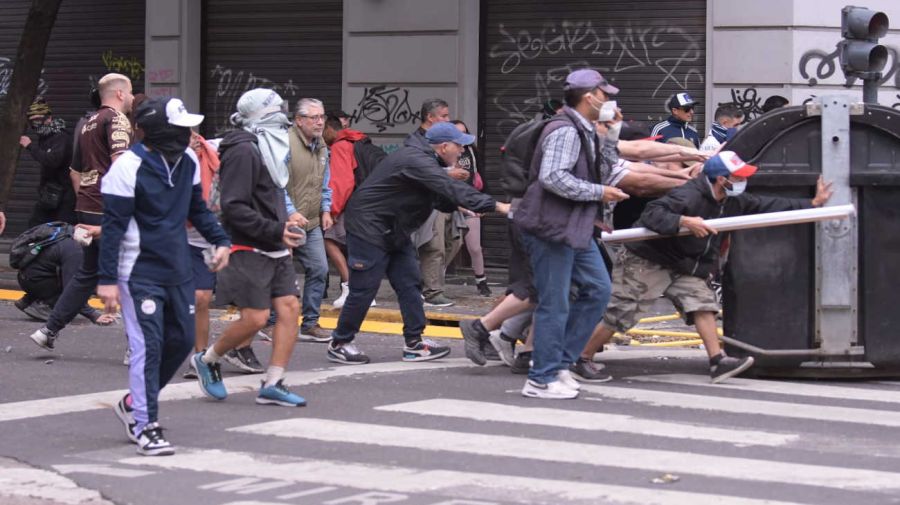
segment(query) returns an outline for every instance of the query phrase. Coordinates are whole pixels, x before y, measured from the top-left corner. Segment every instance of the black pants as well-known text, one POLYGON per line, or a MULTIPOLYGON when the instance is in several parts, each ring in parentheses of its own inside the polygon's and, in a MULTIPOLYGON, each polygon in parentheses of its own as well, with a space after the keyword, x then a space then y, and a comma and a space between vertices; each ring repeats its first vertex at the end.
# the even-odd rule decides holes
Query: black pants
POLYGON ((347 233, 348 263, 350 269, 349 294, 341 311, 337 325, 332 335, 335 342, 340 344, 351 342, 355 337, 386 274, 397 296, 403 323, 403 333, 407 345, 414 344, 420 341, 427 322, 423 305, 419 267, 415 250, 410 243, 400 250, 386 251, 355 236, 347 233))
MULTIPOLYGON (((76 317, 96 290, 98 278, 99 241, 95 238, 89 246, 84 247, 82 263, 79 269, 68 284, 64 287, 63 291, 53 309, 46 325, 48 329, 54 332, 59 332, 76 317)), ((99 226, 103 220, 101 215, 78 212, 78 219, 79 223, 99 226)))

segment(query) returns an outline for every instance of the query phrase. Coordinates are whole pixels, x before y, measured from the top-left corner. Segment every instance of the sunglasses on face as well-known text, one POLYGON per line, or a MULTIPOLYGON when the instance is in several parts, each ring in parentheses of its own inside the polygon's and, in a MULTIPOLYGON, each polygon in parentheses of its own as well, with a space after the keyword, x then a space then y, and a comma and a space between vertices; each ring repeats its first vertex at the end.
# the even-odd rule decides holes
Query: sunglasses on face
POLYGON ((694 107, 693 106, 690 106, 686 107, 682 107, 679 109, 686 113, 689 113, 694 111, 694 107))

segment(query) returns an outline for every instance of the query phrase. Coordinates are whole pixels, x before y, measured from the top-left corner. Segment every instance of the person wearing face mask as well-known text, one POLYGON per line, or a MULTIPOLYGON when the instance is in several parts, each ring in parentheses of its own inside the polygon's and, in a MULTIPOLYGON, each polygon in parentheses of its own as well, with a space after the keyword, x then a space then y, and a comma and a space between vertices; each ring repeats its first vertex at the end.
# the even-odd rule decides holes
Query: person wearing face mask
MULTIPOLYGON (((610 279, 597 243, 592 238, 595 221, 601 217, 601 204, 627 199, 628 195, 612 185, 612 168, 618 160, 617 144, 621 126, 621 113, 615 109, 599 123, 604 104, 619 91, 594 69, 579 69, 566 76, 564 91, 565 106, 555 120, 546 124, 537 142, 530 168, 530 182, 512 220, 521 232, 521 241, 530 259, 537 299, 532 330, 534 337, 533 363, 521 393, 527 397, 545 399, 571 399, 578 396, 578 387, 569 370, 604 310, 609 299, 610 279), (570 287, 577 286, 575 300, 570 302, 570 287)), ((484 356, 477 347, 485 334, 464 333, 467 357, 477 364, 484 365, 484 356)))
POLYGON ((231 241, 203 200, 199 159, 189 147, 192 127, 198 126, 205 116, 189 113, 178 98, 152 98, 146 100, 135 113, 135 121, 144 134, 143 138, 115 161, 102 180, 103 213, 98 292, 109 314, 121 306, 130 350, 129 391, 113 409, 124 425, 127 438, 137 445, 137 453, 148 456, 173 454, 174 450, 164 436, 158 422, 158 394, 175 375, 193 347, 195 335, 194 316, 194 282, 185 222, 189 220, 199 233, 216 248, 209 268, 214 271, 227 267, 231 241))
POLYGON ((201 390, 212 399, 225 400, 227 394, 221 375, 219 362, 226 354, 251 338, 266 325, 272 307, 276 316, 272 337, 273 347, 266 374, 256 399, 256 404, 300 407, 307 404, 304 398, 292 392, 282 381, 296 341, 300 308, 296 274, 291 258, 291 250, 301 245, 303 223, 289 216, 286 189, 289 183, 290 121, 286 114, 286 104, 274 90, 258 88, 245 92, 237 101, 237 111, 230 119, 237 129, 229 133, 219 144, 220 157, 219 181, 222 222, 233 242, 230 266, 217 275, 216 300, 219 305, 232 305, 238 308, 241 318, 230 324, 211 347, 192 356, 190 362, 196 373, 201 390))
POLYGON ((50 106, 42 99, 38 99, 29 108, 27 114, 31 130, 37 134, 37 141, 32 141, 29 136, 21 135, 20 144, 41 167, 37 201, 28 223, 29 228, 51 221, 62 221, 72 224, 76 222, 74 210, 75 204, 75 196, 69 177, 69 167, 72 156, 72 134, 67 130, 64 120, 53 117, 50 106))
MULTIPOLYGON (((582 359, 590 359, 618 331, 625 333, 635 325, 641 315, 661 295, 672 301, 687 323, 695 326, 708 352, 711 382, 718 383, 741 373, 753 365, 753 357, 739 359, 727 356, 720 347, 715 318, 720 308, 714 293, 707 283, 707 278, 717 270, 720 245, 726 234, 720 234, 704 221, 708 219, 818 207, 824 205, 832 195, 831 184, 819 179, 815 197, 811 199, 774 197, 745 193, 747 180, 758 168, 747 164, 734 152, 724 150, 706 161, 701 176, 671 191, 665 196, 649 203, 635 227, 644 227, 663 235, 673 235, 684 227, 693 234, 627 243, 621 262, 615 267, 611 301, 600 323, 582 353, 582 359)), ((607 375, 591 378, 578 378, 586 382, 604 382, 612 379, 607 375)))
POLYGON ((405 345, 402 351, 402 361, 422 361, 438 359, 449 354, 451 349, 421 339, 426 323, 416 251, 410 235, 426 221, 434 209, 450 213, 459 206, 477 213, 496 211, 507 214, 510 205, 498 202, 463 182, 447 176, 446 168, 455 166, 465 146, 473 143, 476 137, 461 132, 450 122, 440 122, 431 126, 423 136, 429 145, 405 145, 380 162, 360 187, 356 189, 345 210, 346 240, 350 272, 349 292, 325 355, 329 361, 345 364, 365 364, 370 359, 352 343, 385 276, 389 279, 396 294, 404 324, 403 330, 405 345))

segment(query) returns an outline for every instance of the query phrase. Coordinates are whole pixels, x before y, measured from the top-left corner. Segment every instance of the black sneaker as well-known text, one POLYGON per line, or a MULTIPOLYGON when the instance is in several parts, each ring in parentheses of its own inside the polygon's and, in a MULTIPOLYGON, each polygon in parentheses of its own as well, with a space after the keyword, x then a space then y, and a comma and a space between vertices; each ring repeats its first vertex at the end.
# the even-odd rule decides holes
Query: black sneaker
POLYGON ((142 455, 149 456, 173 455, 176 452, 169 442, 164 438, 162 429, 156 422, 146 425, 137 438, 138 447, 137 452, 142 455))
POLYGON ((711 363, 710 372, 711 382, 715 384, 736 376, 748 369, 754 364, 754 358, 750 356, 740 359, 727 356, 722 356, 715 365, 711 363))
POLYGON ((482 366, 486 364, 486 357, 482 349, 482 344, 488 341, 489 334, 484 328, 478 319, 469 319, 460 321, 459 327, 464 339, 466 357, 476 364, 482 366))
POLYGON ((427 361, 439 359, 450 354, 451 350, 449 347, 436 345, 436 343, 428 339, 424 339, 413 346, 404 346, 402 360, 408 362, 427 361))
POLYGON ((612 380, 612 376, 605 371, 605 366, 601 364, 596 364, 591 360, 584 358, 579 358, 576 363, 570 365, 570 371, 575 378, 580 382, 591 383, 602 383, 612 380))
POLYGON ((123 424, 126 430, 126 436, 131 442, 136 444, 139 443, 138 437, 134 433, 134 429, 137 424, 133 417, 133 409, 128 404, 127 399, 130 394, 125 394, 114 407, 114 411, 117 417, 123 424))
POLYGON ((326 356, 327 360, 337 363, 352 365, 360 365, 369 363, 370 358, 351 343, 341 344, 335 345, 334 341, 328 345, 326 356))
POLYGON ((246 347, 239 349, 233 349, 227 352, 222 358, 226 362, 245 373, 250 374, 264 373, 264 369, 256 357, 251 347, 246 347))
POLYGON ((448 307, 454 305, 454 302, 442 294, 438 293, 425 298, 424 301, 424 306, 429 307, 448 307))
POLYGON ((31 304, 33 300, 28 294, 24 294, 24 295, 14 302, 14 305, 18 310, 23 311, 31 304))
POLYGON ((503 361, 500 355, 493 345, 489 342, 481 342, 480 346, 481 350, 487 361, 503 361))
POLYGON ((25 307, 22 311, 33 319, 44 322, 48 320, 52 311, 52 308, 44 302, 40 300, 37 300, 25 307))
POLYGON ((489 297, 493 295, 489 287, 486 279, 479 281, 476 284, 479 295, 485 297, 489 297))
POLYGON ((511 373, 516 374, 527 374, 530 368, 531 364, 532 353, 529 351, 524 351, 517 354, 514 361, 512 366, 510 367, 511 373))

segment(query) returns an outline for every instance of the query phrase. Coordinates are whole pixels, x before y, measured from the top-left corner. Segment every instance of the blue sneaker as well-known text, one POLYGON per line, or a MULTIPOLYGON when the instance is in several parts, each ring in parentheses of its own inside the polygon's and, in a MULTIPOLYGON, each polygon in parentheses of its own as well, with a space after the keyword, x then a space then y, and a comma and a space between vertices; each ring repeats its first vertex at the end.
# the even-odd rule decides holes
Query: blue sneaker
POLYGON ((222 381, 219 364, 218 363, 208 364, 202 361, 204 351, 200 351, 193 355, 190 362, 197 375, 198 381, 201 389, 206 396, 218 400, 224 400, 227 396, 227 392, 222 381))
POLYGON ((275 385, 266 387, 264 381, 262 385, 255 403, 260 404, 272 404, 289 407, 301 407, 306 405, 306 400, 302 397, 289 391, 283 384, 283 380, 279 380, 275 385))

